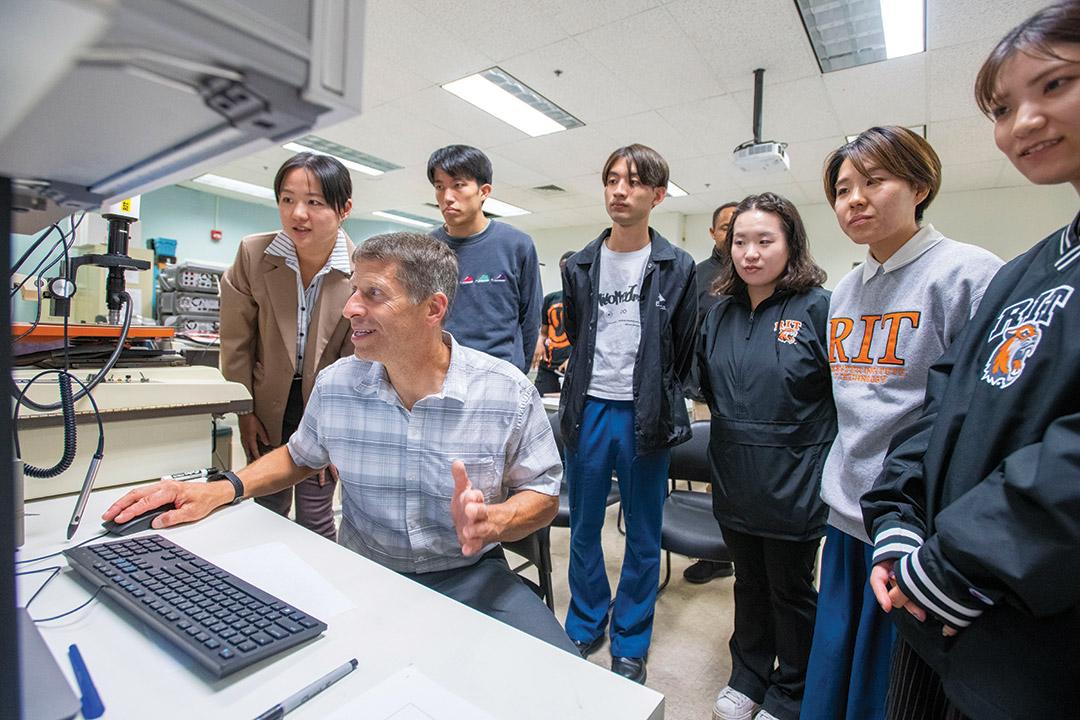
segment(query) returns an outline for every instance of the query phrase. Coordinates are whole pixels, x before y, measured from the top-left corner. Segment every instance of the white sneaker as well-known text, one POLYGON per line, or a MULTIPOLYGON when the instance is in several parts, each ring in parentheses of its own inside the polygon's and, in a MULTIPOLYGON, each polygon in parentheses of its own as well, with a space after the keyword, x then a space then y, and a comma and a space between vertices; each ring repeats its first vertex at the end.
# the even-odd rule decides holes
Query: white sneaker
POLYGON ((766 710, 761 710, 754 716, 754 720, 779 720, 766 710))
POLYGON ((761 707, 747 696, 727 685, 719 694, 713 708, 713 720, 751 720, 761 707))

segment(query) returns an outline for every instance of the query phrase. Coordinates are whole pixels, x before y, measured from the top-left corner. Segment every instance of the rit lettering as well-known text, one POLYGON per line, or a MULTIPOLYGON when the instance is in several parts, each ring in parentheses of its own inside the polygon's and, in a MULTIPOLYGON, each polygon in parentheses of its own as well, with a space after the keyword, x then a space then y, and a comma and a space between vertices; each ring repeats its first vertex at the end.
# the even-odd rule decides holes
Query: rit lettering
POLYGON ((855 349, 850 342, 846 351, 844 344, 855 328, 856 321, 850 318, 839 317, 831 318, 830 363, 878 364, 901 366, 905 364, 905 359, 896 355, 898 340, 903 327, 918 328, 921 312, 894 312, 881 315, 865 315, 858 319, 862 326, 862 340, 856 355, 851 356, 849 351, 855 349), (875 334, 879 330, 887 333, 884 352, 876 358, 871 358, 870 354, 875 334))

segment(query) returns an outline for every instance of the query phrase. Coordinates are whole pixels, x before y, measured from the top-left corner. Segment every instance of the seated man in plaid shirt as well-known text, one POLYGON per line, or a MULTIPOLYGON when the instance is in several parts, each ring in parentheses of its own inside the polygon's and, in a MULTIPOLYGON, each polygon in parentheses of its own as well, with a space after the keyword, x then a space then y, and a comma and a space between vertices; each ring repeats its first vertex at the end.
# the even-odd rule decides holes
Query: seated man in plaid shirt
POLYGON ((177 507, 153 520, 155 529, 198 520, 220 505, 281 490, 331 464, 338 470, 342 494, 341 545, 452 598, 570 652, 577 652, 547 606, 510 570, 498 542, 520 539, 549 523, 557 512, 562 466, 540 397, 524 375, 509 363, 459 345, 442 327, 458 283, 456 260, 446 245, 426 235, 396 233, 369 238, 354 252, 353 294, 342 312, 351 322, 355 356, 341 359, 319 374, 300 425, 287 444, 228 477, 231 482, 185 483, 166 481, 130 491, 106 512, 104 518, 123 521, 170 501, 177 507))

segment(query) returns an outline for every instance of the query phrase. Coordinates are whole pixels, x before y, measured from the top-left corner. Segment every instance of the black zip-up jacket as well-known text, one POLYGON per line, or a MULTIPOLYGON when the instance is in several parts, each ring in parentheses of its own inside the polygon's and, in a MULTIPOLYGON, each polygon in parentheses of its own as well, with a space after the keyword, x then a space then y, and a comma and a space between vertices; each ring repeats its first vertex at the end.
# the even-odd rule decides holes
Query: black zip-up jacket
POLYGON ((902 610, 891 612, 904 638, 942 677, 946 693, 966 716, 996 720, 1044 717, 1075 717, 1080 675, 1080 294, 1080 246, 1074 221, 1002 268, 989 285, 976 314, 930 372, 922 417, 895 437, 880 475, 862 501, 866 529, 875 541, 875 563, 892 559, 899 588, 930 614, 922 624, 902 610), (941 635, 943 621, 960 631, 949 639, 941 635))
MULTIPOLYGON (((696 269, 692 256, 675 247, 650 227, 651 248, 639 294, 641 332, 633 375, 636 452, 638 456, 685 442, 692 435, 683 390, 692 366, 697 319, 696 269)), ((570 258, 562 271, 564 324, 571 347, 571 354, 563 385, 560 406, 561 435, 566 445, 576 450, 580 433, 580 420, 592 372, 599 304, 598 293, 601 245, 611 233, 610 228, 570 258)))
POLYGON ((792 541, 803 541, 821 537, 826 529, 827 507, 820 496, 821 471, 837 429, 828 352, 829 292, 818 287, 801 294, 779 289, 752 310, 745 289, 737 295, 724 297, 707 313, 700 332, 697 355, 699 381, 711 414, 709 450, 715 516, 721 525, 749 535, 792 541))

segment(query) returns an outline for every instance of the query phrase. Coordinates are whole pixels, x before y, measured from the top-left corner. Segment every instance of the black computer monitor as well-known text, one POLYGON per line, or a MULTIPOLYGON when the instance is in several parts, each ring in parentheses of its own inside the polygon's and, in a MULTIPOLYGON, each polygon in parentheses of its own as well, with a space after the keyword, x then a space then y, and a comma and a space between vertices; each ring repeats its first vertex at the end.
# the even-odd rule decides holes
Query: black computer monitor
MULTIPOLYGON (((0 526, 0 648, 14 648, 18 646, 17 633, 14 563, 15 543, 16 497, 22 497, 15 487, 16 478, 13 469, 13 437, 12 432, 10 383, 11 353, 11 332, 0 333, 0 383, 3 387, 2 395, 5 410, 0 413, 0 526)), ((16 718, 20 717, 19 676, 19 652, 0 652, 0 718, 16 718)), ((0 177, 0 277, 8 277, 10 271, 11 183, 7 178, 0 177)), ((4 316, 10 317, 10 295, 0 292, 0 310, 4 316)))

